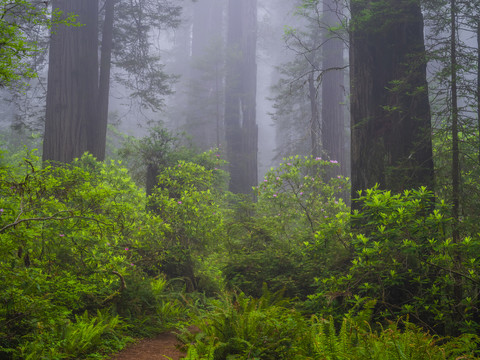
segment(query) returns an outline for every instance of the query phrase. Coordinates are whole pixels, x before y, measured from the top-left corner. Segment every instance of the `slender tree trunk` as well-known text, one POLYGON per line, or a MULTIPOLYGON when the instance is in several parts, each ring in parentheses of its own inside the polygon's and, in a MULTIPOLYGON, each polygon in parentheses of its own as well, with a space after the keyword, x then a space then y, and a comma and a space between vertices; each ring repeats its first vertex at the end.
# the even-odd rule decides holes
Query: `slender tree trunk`
POLYGON ((92 127, 94 128, 90 138, 91 142, 89 149, 97 158, 97 160, 101 161, 105 160, 106 138, 108 119, 109 100, 110 88, 111 60, 112 55, 113 41, 114 9, 116 0, 106 0, 105 5, 105 17, 103 27, 101 50, 100 70, 98 103, 99 115, 99 121, 92 127))
POLYGON ((221 101, 220 96, 221 87, 220 86, 220 76, 219 65, 220 64, 216 63, 215 68, 215 108, 216 130, 215 128, 216 136, 216 146, 219 150, 220 149, 221 143, 221 139, 223 136, 222 132, 221 119, 222 118, 220 110, 221 101))
POLYGON ((49 59, 46 117, 45 124, 45 132, 43 148, 43 161, 51 160, 68 163, 88 150, 90 132, 93 124, 97 121, 98 61, 98 40, 97 36, 98 8, 98 0, 55 0, 52 4, 53 8, 61 10, 66 14, 73 13, 78 15, 78 22, 86 25, 79 27, 66 27, 62 25, 56 26, 52 29, 49 59))
POLYGON ((479 138, 478 141, 478 161, 480 166, 480 19, 478 20, 477 21, 477 95, 476 93, 477 99, 477 113, 478 133, 479 138))
POLYGON ((340 174, 347 176, 347 157, 345 145, 347 143, 346 139, 344 101, 344 71, 340 69, 344 66, 344 59, 343 55, 344 47, 343 41, 336 36, 329 28, 338 27, 339 16, 336 4, 334 0, 326 0, 324 4, 323 13, 323 21, 328 28, 324 32, 324 43, 322 47, 323 60, 322 71, 326 71, 322 77, 322 139, 323 149, 328 158, 336 160, 340 163, 340 174))
POLYGON ((230 191, 237 193, 252 194, 252 189, 257 183, 258 128, 256 122, 256 77, 257 73, 256 58, 257 14, 257 0, 229 0, 227 45, 228 49, 226 68, 226 80, 225 118, 227 149, 227 156, 230 163, 230 191))
POLYGON ((315 84, 314 75, 313 71, 308 75, 309 95, 311 115, 310 124, 311 148, 311 155, 315 157, 320 156, 320 124, 318 104, 317 91, 315 84))
POLYGON ((452 141, 452 208, 454 221, 453 234, 453 239, 456 243, 459 239, 458 223, 459 217, 459 199, 460 175, 459 152, 458 125, 458 105, 457 82, 457 59, 456 48, 457 44, 456 19, 456 0, 450 0, 451 22, 450 54, 451 74, 451 103, 452 141))
MULTIPOLYGON (((459 116, 458 101, 457 82, 458 78, 457 67, 457 23, 456 19, 457 13, 457 4, 456 0, 450 0, 450 19, 451 33, 450 41, 451 91, 451 111, 452 133, 452 208, 453 216, 452 239, 454 243, 460 242, 459 220, 460 210, 460 160, 459 143, 458 128, 459 116)), ((463 278, 457 274, 453 274, 454 280, 453 292, 456 303, 452 310, 457 321, 460 322, 463 316, 458 313, 457 309, 461 304, 463 297, 463 278)), ((456 249, 454 253, 455 263, 462 264, 462 256, 456 249)))
POLYGON ((358 191, 370 188, 378 183, 381 187, 397 192, 413 187, 426 186, 433 190, 433 166, 431 136, 431 120, 426 78, 426 66, 423 29, 423 19, 419 3, 409 0, 389 0, 382 2, 375 2, 375 8, 370 0, 352 2, 352 23, 350 49, 351 85, 351 129, 352 137, 351 156, 352 198, 356 198, 358 191), (369 17, 364 17, 365 11, 371 11, 373 15, 369 17))

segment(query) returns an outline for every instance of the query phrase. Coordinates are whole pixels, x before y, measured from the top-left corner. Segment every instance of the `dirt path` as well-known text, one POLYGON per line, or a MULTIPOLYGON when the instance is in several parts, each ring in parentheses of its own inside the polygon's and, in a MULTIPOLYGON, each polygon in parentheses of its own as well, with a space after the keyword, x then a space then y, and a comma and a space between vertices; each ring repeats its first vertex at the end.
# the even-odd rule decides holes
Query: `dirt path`
POLYGON ((177 360, 186 355, 177 349, 177 347, 180 343, 177 339, 174 333, 169 332, 158 335, 156 338, 142 340, 139 342, 131 345, 115 356, 110 359, 115 360, 166 360, 168 359, 177 360))

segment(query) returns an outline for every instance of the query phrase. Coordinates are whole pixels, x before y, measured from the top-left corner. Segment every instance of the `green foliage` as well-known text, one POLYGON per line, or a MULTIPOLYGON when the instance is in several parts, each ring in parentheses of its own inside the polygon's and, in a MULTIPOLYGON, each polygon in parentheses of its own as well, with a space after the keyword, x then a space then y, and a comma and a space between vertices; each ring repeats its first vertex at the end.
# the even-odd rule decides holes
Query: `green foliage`
POLYGON ((97 315, 91 318, 86 311, 83 315, 75 315, 75 319, 72 323, 68 319, 60 323, 53 323, 49 324, 54 329, 44 329, 42 325, 39 325, 35 334, 34 340, 21 345, 19 349, 19 355, 24 360, 45 358, 66 359, 75 359, 82 358, 89 354, 92 350, 99 350, 106 342, 110 345, 107 350, 116 350, 124 346, 130 339, 127 336, 122 339, 122 335, 118 332, 122 327, 119 317, 110 315, 97 311, 97 315))
MULTIPOLYGON (((146 195, 133 183, 126 170, 117 163, 98 163, 90 154, 75 160, 72 164, 40 167, 39 160, 30 153, 17 167, 6 161, 0 168, 0 285, 2 289, 0 296, 0 353, 16 355, 19 350, 36 352, 48 347, 47 338, 60 340, 62 336, 77 338, 82 337, 86 343, 96 343, 97 335, 106 331, 102 324, 112 324, 110 320, 101 321, 99 313, 89 321, 78 317, 87 310, 94 313, 99 309, 111 309, 128 319, 125 309, 134 304, 133 298, 126 295, 132 285, 147 272, 154 276, 159 274, 159 264, 165 248, 163 235, 169 228, 157 215, 145 213, 146 195), (58 328, 69 322, 83 326, 68 325, 60 335, 58 328)), ((139 317, 156 313, 155 322, 167 324, 181 311, 165 307, 165 300, 161 301, 159 287, 144 280, 142 291, 146 296, 137 303, 139 310, 134 314, 139 317), (151 303, 144 301, 150 295, 151 303)), ((52 344, 52 348, 65 353, 65 357, 72 356, 69 351, 88 351, 83 347, 76 350, 52 344)))
POLYGON ((432 193, 422 188, 394 195, 387 191, 371 189, 358 199, 362 205, 362 210, 353 214, 356 227, 351 234, 352 258, 350 267, 344 273, 318 279, 319 292, 309 298, 314 302, 319 301, 331 310, 336 308, 340 314, 362 298, 371 298, 377 300, 374 319, 380 321, 387 319, 395 320, 399 316, 408 315, 413 320, 421 325, 443 334, 457 334, 461 332, 469 332, 476 333, 478 329, 478 320, 472 305, 478 284, 478 261, 474 251, 478 246, 478 238, 466 238, 460 243, 454 244, 448 234, 449 219, 445 216, 449 208, 442 202, 434 208, 432 193))
POLYGON ((214 152, 186 157, 166 148, 167 162, 160 169, 152 196, 147 197, 118 162, 100 163, 88 154, 68 165, 41 165, 33 152, 24 156, 1 153, 0 172, 0 357, 7 359, 67 358, 98 358, 124 346, 130 335, 146 337, 171 327, 195 313, 193 320, 201 333, 181 335, 188 345, 187 359, 431 359, 459 358, 474 359, 478 351, 478 333, 479 236, 463 237, 459 243, 451 242, 449 208, 424 188, 396 194, 372 188, 360 196, 361 210, 350 215, 341 197, 349 179, 328 176, 335 163, 317 158, 289 158, 277 169, 270 171, 257 189, 258 203, 247 202, 227 192, 222 159, 214 152), (216 300, 185 291, 199 290, 210 296, 224 289, 224 279, 241 293, 222 295, 216 300), (446 340, 427 334, 425 328, 434 333, 463 336, 446 340), (297 301, 284 300, 282 293, 297 301))
POLYGON ((333 267, 341 266, 348 245, 345 241, 349 215, 345 204, 340 196, 348 186, 348 179, 341 177, 330 178, 327 173, 337 163, 316 158, 299 156, 285 159, 279 167, 268 172, 257 190, 258 202, 251 211, 252 215, 241 219, 234 219, 229 231, 231 239, 228 250, 232 256, 226 262, 224 272, 229 283, 252 295, 260 296, 261 283, 266 282, 271 289, 278 290, 284 288, 289 296, 304 297, 312 291, 313 278, 322 272, 326 272, 333 267))
POLYGON ((198 263, 195 258, 206 254, 206 249, 213 249, 224 236, 223 212, 220 206, 222 200, 225 184, 223 183, 224 175, 222 170, 210 166, 216 163, 221 164, 215 155, 215 153, 205 155, 211 159, 203 158, 203 162, 206 166, 192 162, 180 161, 174 166, 163 169, 157 180, 157 187, 149 200, 149 204, 160 217, 165 220, 166 231, 165 238, 167 247, 163 264, 165 273, 171 277, 183 277, 187 282, 187 289, 192 290, 198 288, 198 281, 195 269, 198 263))
POLYGON ((391 323, 385 328, 375 332, 368 324, 376 301, 367 302, 356 314, 352 312, 342 317, 337 324, 332 317, 326 319, 314 316, 309 320, 290 307, 292 303, 281 297, 281 293, 270 293, 264 287, 264 294, 258 299, 249 298, 242 294, 227 295, 214 302, 207 313, 194 320, 200 329, 199 333, 184 332, 180 337, 187 345, 187 359, 194 360, 256 359, 260 360, 277 359, 315 360, 326 359, 344 360, 375 359, 389 360, 412 359, 447 359, 454 358, 475 359, 475 353, 479 339, 475 336, 467 336, 448 340, 429 335, 421 329, 406 321, 391 323))
MULTIPOLYGON (((180 133, 176 134, 171 132, 160 126, 155 126, 150 129, 149 134, 141 139, 137 139, 133 137, 125 137, 122 146, 118 151, 118 157, 125 161, 134 180, 141 186, 145 186, 146 176, 148 171, 148 167, 154 167, 157 171, 156 176, 167 167, 172 167, 176 165, 178 161, 192 162, 201 165, 210 170, 217 169, 226 164, 220 157, 216 149, 203 153, 198 154, 193 147, 185 144, 184 136, 180 133)), ((227 181, 225 172, 217 172, 215 178, 214 186, 218 189, 224 189, 227 181)))
POLYGON ((195 340, 189 347, 186 359, 295 359, 295 345, 302 340, 301 336, 305 326, 305 322, 300 314, 291 309, 289 302, 282 298, 281 293, 270 293, 265 287, 263 297, 255 299, 246 296, 242 293, 225 297, 220 300, 213 302, 209 312, 203 317, 198 318, 196 322, 202 331, 198 334, 187 337, 186 341, 195 340))
POLYGON ((414 359, 418 360, 449 359, 461 354, 463 359, 475 359, 475 342, 479 340, 475 337, 467 337, 446 341, 426 333, 421 329, 408 322, 389 324, 387 328, 375 332, 368 328, 368 323, 361 323, 356 319, 345 317, 341 324, 340 330, 336 331, 333 318, 326 319, 313 319, 311 331, 313 349, 308 359, 367 360, 375 359, 392 360, 414 359), (469 345, 464 341, 473 340, 473 344, 469 345))
POLYGON ((328 170, 335 165, 338 165, 336 161, 323 160, 319 158, 295 156, 297 157, 286 158, 277 168, 268 172, 258 189, 258 203, 257 210, 266 224, 270 228, 277 234, 285 238, 285 242, 291 244, 298 244, 298 241, 315 242, 315 235, 324 230, 331 221, 337 222, 336 216, 347 211, 346 205, 340 197, 343 192, 348 189, 348 180, 340 176, 334 178, 328 177, 328 170))
POLYGON ((148 337, 169 329, 175 326, 178 321, 183 320, 188 316, 188 311, 185 304, 183 289, 176 286, 166 279, 165 275, 159 275, 155 277, 145 276, 145 273, 137 272, 126 278, 128 286, 120 295, 118 299, 115 303, 115 309, 129 325, 129 334, 138 337, 148 337))
POLYGON ((39 49, 35 41, 32 40, 34 34, 45 30, 54 24, 75 25, 75 17, 71 14, 64 16, 58 12, 50 13, 46 4, 35 4, 34 2, 22 0, 0 0, 0 32, 1 36, 0 45, 0 84, 4 85, 8 85, 23 78, 31 78, 36 76, 35 72, 28 63, 28 58, 33 56, 39 49))
POLYGON ((174 165, 180 158, 178 158, 182 148, 180 138, 161 127, 153 127, 149 132, 149 134, 141 139, 137 139, 131 136, 124 138, 123 145, 118 151, 119 157, 126 160, 127 166, 130 170, 132 176, 139 184, 144 185, 148 166, 154 166, 161 169, 165 167, 174 165))

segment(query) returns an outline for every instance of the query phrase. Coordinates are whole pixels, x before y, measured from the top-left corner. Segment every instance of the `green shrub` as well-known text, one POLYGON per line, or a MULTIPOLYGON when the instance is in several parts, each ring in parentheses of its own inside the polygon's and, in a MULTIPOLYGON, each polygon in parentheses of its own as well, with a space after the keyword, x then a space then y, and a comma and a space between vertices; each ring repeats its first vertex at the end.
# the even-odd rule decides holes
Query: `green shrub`
POLYGON ((237 288, 250 295, 261 296, 261 286, 265 281, 272 290, 279 290, 283 288, 288 296, 304 298, 313 292, 314 278, 338 268, 343 268, 344 258, 348 255, 349 247, 346 241, 349 215, 347 208, 340 196, 348 186, 348 178, 328 176, 335 163, 317 158, 299 156, 286 159, 279 167, 268 172, 264 180, 257 188, 258 203, 253 205, 244 215, 233 218, 227 225, 230 236, 227 248, 229 255, 224 262, 223 272, 230 287, 237 288))
MULTIPOLYGON (((184 278, 188 290, 191 291, 199 288, 198 270, 202 265, 199 259, 207 254, 209 249, 214 249, 225 238, 223 212, 221 207, 224 189, 219 183, 222 183, 223 171, 217 168, 210 168, 191 162, 179 161, 176 165, 163 169, 158 178, 157 188, 149 198, 149 202, 154 212, 165 221, 165 251, 161 270, 171 278, 184 278)), ((214 154, 206 155, 215 157, 214 161, 218 161, 214 154)))
MULTIPOLYGON (((122 302, 124 292, 132 285, 127 282, 136 277, 141 277, 146 271, 159 273, 158 266, 165 248, 163 234, 168 226, 159 217, 145 212, 146 201, 144 193, 133 183, 126 170, 117 163, 100 163, 88 154, 68 165, 42 166, 34 154, 30 154, 18 165, 6 160, 0 168, 0 277, 0 356, 10 358, 18 353, 18 349, 43 348, 42 343, 49 337, 58 338, 57 333, 48 335, 50 330, 69 324, 65 329, 64 336, 76 336, 79 330, 75 328, 83 312, 96 313, 98 309, 112 308, 118 310, 129 305, 122 302)), ((91 326, 83 328, 87 332, 98 328, 99 324, 92 318, 91 326)), ((150 282, 143 285, 148 289, 150 282)), ((81 334, 86 338, 91 335, 81 334)))
POLYGON ((225 295, 211 306, 208 312, 194 320, 201 330, 197 333, 184 332, 181 336, 187 347, 187 360, 214 360, 247 359, 270 360, 278 359, 317 360, 331 359, 340 360, 394 360, 413 359, 417 360, 472 359, 478 358, 478 337, 473 335, 447 339, 429 335, 420 328, 406 321, 390 322, 387 327, 373 331, 369 324, 376 301, 363 302, 354 310, 336 322, 333 317, 321 318, 314 316, 308 319, 291 307, 291 303, 276 293, 272 294, 264 289, 264 294, 257 300, 243 294, 225 295))
POLYGON ((309 298, 314 303, 323 303, 316 308, 334 309, 335 314, 342 314, 361 298, 377 300, 374 321, 395 320, 400 316, 408 315, 413 322, 441 334, 455 335, 465 332, 475 333, 479 330, 478 314, 476 313, 479 264, 477 257, 478 238, 466 238, 458 243, 453 243, 448 233, 450 219, 445 215, 449 208, 441 201, 434 209, 433 194, 422 188, 394 195, 389 192, 376 189, 367 190, 359 199, 363 208, 352 216, 356 225, 351 234, 351 247, 353 255, 349 267, 343 273, 318 278, 319 292, 309 298))
POLYGON ((242 293, 231 296, 227 295, 221 299, 213 302, 207 314, 194 320, 201 330, 199 334, 183 337, 189 343, 187 359, 266 359, 277 360, 295 358, 296 345, 302 341, 302 335, 305 331, 306 324, 302 316, 292 308, 290 302, 282 298, 281 293, 271 293, 264 288, 264 295, 258 299, 247 297, 242 293))

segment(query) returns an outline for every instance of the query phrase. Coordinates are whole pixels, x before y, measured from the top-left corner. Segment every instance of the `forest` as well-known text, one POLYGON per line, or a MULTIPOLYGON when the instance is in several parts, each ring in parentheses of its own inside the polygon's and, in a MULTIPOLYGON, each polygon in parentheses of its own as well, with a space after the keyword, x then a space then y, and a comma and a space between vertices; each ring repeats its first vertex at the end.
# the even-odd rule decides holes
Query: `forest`
POLYGON ((111 359, 136 342, 174 331, 184 360, 215 360, 480 359, 480 0, 0 0, 0 360, 111 359))

